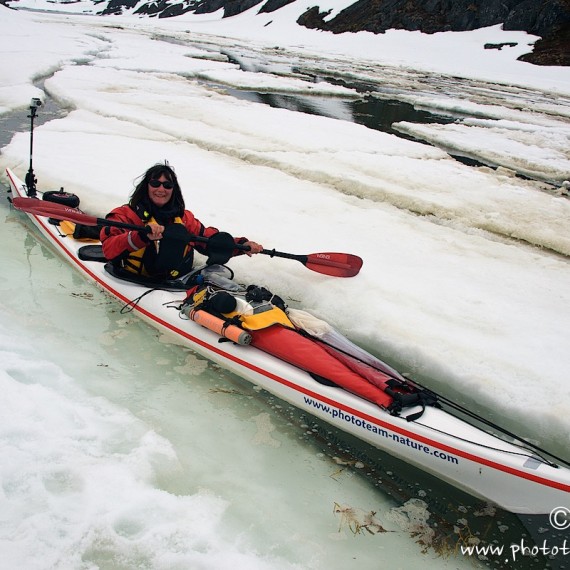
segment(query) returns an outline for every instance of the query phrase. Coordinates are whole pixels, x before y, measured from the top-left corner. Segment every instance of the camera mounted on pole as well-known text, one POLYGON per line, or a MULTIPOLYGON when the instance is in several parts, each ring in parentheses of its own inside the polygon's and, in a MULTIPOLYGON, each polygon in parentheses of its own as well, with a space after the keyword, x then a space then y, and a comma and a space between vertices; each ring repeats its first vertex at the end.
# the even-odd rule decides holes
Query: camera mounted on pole
POLYGON ((37 115, 37 109, 43 104, 39 98, 32 98, 30 105, 30 113, 27 117, 31 119, 30 132, 30 155, 29 170, 25 177, 25 182, 27 189, 27 195, 30 197, 35 197, 37 192, 36 187, 37 180, 33 171, 33 138, 34 120, 37 115))

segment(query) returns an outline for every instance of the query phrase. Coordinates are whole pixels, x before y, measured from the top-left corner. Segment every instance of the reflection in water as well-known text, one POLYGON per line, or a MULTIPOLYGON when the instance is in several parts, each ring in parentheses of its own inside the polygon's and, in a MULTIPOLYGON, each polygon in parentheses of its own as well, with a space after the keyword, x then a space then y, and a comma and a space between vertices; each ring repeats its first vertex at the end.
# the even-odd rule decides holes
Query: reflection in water
MULTIPOLYGON (((306 72, 296 66, 286 67, 288 77, 297 77, 312 82, 325 81, 354 90, 363 94, 359 100, 307 95, 292 95, 280 93, 268 93, 228 88, 227 86, 219 86, 227 93, 237 98, 288 110, 347 121, 422 144, 432 144, 394 129, 393 125, 399 122, 406 122, 420 124, 449 124, 456 120, 457 116, 438 114, 415 108, 412 104, 394 98, 374 97, 374 93, 387 93, 381 84, 370 84, 359 81, 348 81, 306 72)), ((222 51, 230 63, 236 64, 244 71, 256 73, 270 73, 278 71, 276 64, 262 64, 258 59, 243 54, 237 55, 222 51)), ((469 166, 482 166, 481 162, 468 156, 463 156, 456 152, 450 156, 469 166)))
MULTIPOLYGON (((14 111, 0 116, 0 148, 8 144, 11 140, 14 134, 22 132, 29 132, 30 128, 29 107, 28 108, 14 111)), ((50 97, 46 94, 43 102, 34 120, 34 127, 40 126, 54 119, 61 118, 65 116, 69 111, 63 109, 50 97)), ((37 84, 36 86, 43 90, 43 84, 37 84)))
POLYGON ((324 97, 304 95, 292 95, 272 93, 266 93, 225 88, 227 93, 240 99, 261 103, 272 107, 348 121, 403 138, 412 138, 392 128, 392 124, 403 121, 423 124, 430 123, 447 124, 453 122, 454 118, 435 114, 422 110, 415 109, 411 104, 395 100, 388 100, 367 96, 357 100, 345 100, 335 97, 324 97))
MULTIPOLYGON (((313 82, 325 81, 351 89, 354 89, 363 95, 358 100, 306 95, 293 95, 241 90, 224 87, 227 93, 238 98, 288 110, 354 122, 370 128, 405 138, 411 138, 391 128, 393 124, 402 121, 424 124, 431 123, 447 124, 455 121, 453 117, 432 113, 414 108, 411 104, 394 99, 378 98, 370 94, 382 88, 377 85, 368 84, 361 81, 348 81, 308 73, 293 65, 287 71, 286 76, 297 77, 313 82)), ((278 71, 275 65, 263 64, 256 58, 242 53, 238 54, 222 51, 230 63, 236 64, 244 71, 256 73, 269 73, 278 71)))

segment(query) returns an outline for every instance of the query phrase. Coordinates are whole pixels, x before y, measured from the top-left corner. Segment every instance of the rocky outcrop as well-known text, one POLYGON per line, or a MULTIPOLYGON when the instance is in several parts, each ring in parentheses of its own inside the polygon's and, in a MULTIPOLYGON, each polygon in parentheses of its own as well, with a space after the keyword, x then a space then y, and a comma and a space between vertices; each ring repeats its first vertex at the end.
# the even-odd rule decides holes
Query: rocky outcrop
MULTIPOLYGON (((570 65, 570 0, 357 0, 330 20, 324 21, 330 12, 321 11, 318 0, 312 0, 315 5, 309 7, 297 20, 298 25, 335 33, 366 31, 378 34, 391 29, 399 29, 424 32, 429 34, 444 31, 467 31, 500 24, 507 30, 521 30, 540 37, 531 53, 521 56, 521 60, 540 65, 570 65)), ((259 5, 258 13, 273 13, 295 0, 93 0, 96 10, 103 15, 118 14, 135 9, 134 13, 160 18, 175 17, 190 11, 199 14, 213 13, 223 9, 224 18, 234 16, 259 5)), ((3 5, 17 4, 17 0, 0 0, 3 5)), ((504 46, 486 46, 490 49, 500 49, 504 46)))
POLYGON ((520 60, 529 62, 534 64, 541 65, 570 66, 570 26, 568 24, 556 32, 548 35, 535 43, 532 53, 526 54, 520 57, 520 60))
POLYGON ((551 65, 570 65, 570 45, 568 38, 570 27, 570 0, 358 0, 327 22, 323 20, 329 13, 320 11, 318 7, 312 7, 297 20, 300 25, 337 33, 364 31, 382 33, 389 29, 400 29, 430 33, 445 31, 467 31, 499 24, 507 30, 520 30, 542 37, 535 52, 520 58, 533 63, 551 65))
POLYGON ((522 30, 541 36, 548 32, 565 14, 568 19, 568 0, 359 0, 342 11, 335 18, 319 27, 337 33, 366 30, 375 33, 382 33, 389 29, 419 30, 428 34, 443 31, 463 31, 501 24, 508 30, 522 30))
POLYGON ((118 15, 122 14, 124 9, 130 9, 136 6, 139 0, 110 0, 106 5, 104 9, 98 13, 102 15, 118 15))
MULTIPOLYGON (((213 13, 221 9, 224 9, 224 18, 234 16, 243 12, 264 1, 262 0, 194 0, 190 1, 184 0, 182 2, 178 0, 153 0, 141 3, 135 12, 136 14, 157 15, 161 18, 177 16, 190 11, 199 14, 213 13)), ((131 0, 110 0, 112 1, 126 2, 131 0)))
POLYGON ((259 13, 270 13, 276 11, 285 6, 295 1, 296 0, 268 0, 260 7, 259 13))
MULTIPOLYGON (((500 24, 507 30, 521 30, 540 37, 531 53, 520 57, 525 61, 541 65, 570 65, 570 0, 357 0, 326 23, 324 18, 330 14, 319 9, 318 0, 312 0, 316 3, 298 19, 298 25, 335 33, 366 31, 378 34, 390 29, 400 29, 430 33, 445 31, 467 31, 500 24)), ((275 12, 294 0, 155 0, 139 3, 135 13, 161 17, 172 17, 191 11, 197 14, 212 13, 222 9, 225 17, 235 16, 259 4, 259 13, 275 12)), ((120 9, 137 5, 137 0, 110 0, 103 13, 120 13, 120 9)))

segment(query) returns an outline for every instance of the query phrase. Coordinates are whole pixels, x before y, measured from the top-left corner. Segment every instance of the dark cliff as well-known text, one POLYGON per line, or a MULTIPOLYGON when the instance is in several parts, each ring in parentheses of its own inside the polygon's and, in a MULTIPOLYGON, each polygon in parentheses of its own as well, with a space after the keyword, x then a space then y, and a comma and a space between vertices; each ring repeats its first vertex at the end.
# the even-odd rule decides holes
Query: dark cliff
MULTIPOLYGON (((519 59, 538 65, 570 65, 570 0, 357 0, 329 21, 323 20, 330 13, 321 11, 317 0, 313 0, 314 5, 299 17, 297 24, 307 27, 335 33, 366 31, 378 34, 390 29, 399 29, 424 32, 429 34, 444 31, 469 31, 479 28, 502 24, 505 30, 521 30, 540 37, 531 53, 524 55, 519 59)), ((212 13, 222 9, 225 17, 235 16, 259 4, 258 13, 267 13, 277 11, 294 0, 94 0, 94 4, 100 15, 120 14, 125 9, 135 9, 135 13, 161 18, 174 17, 190 11, 197 14, 212 13)), ((491 46, 485 47, 499 49, 501 45, 491 46)), ((12 0, 0 0, 8 5, 12 0)))
POLYGON ((542 37, 536 43, 532 53, 522 56, 522 60, 541 65, 570 65, 570 0, 359 0, 325 23, 324 18, 328 13, 319 12, 318 8, 311 8, 299 18, 298 23, 307 27, 325 30, 336 33, 363 31, 382 33, 389 29, 415 30, 430 33, 442 31, 467 31, 503 23, 504 30, 520 30, 542 37))

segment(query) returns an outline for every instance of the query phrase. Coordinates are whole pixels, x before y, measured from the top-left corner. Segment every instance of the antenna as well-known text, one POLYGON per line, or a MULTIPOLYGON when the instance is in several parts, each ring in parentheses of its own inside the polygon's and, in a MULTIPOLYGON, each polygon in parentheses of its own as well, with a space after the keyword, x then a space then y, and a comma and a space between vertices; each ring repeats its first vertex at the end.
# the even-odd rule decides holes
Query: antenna
POLYGON ((31 119, 30 136, 30 156, 29 169, 24 181, 27 187, 27 195, 30 197, 36 197, 36 184, 37 180, 34 174, 32 160, 33 162, 33 138, 34 120, 37 115, 37 109, 43 104, 39 98, 32 98, 30 105, 30 113, 27 117, 31 119))

